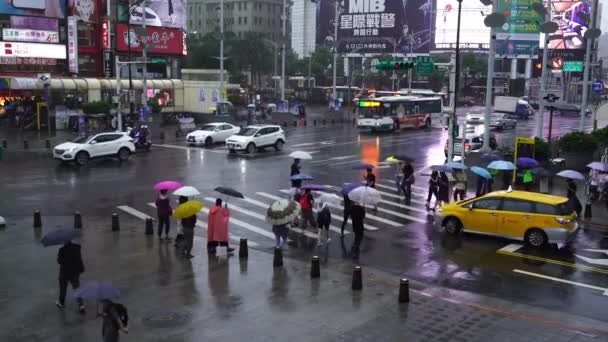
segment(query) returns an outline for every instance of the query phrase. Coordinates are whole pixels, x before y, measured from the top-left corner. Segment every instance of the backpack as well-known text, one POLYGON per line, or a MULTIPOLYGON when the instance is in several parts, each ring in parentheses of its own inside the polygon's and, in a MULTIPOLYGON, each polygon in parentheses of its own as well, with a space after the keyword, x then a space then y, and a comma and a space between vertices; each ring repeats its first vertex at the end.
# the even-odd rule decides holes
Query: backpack
POLYGON ((113 306, 117 313, 119 318, 125 327, 127 327, 129 319, 127 308, 122 304, 118 303, 114 303, 113 306))

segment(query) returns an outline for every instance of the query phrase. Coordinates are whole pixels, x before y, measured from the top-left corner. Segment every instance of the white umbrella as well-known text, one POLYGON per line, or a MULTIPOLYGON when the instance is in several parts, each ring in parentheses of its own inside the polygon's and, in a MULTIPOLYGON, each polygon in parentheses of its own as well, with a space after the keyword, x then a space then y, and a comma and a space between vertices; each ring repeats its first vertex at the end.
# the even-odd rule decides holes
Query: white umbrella
POLYGON ((179 196, 183 196, 188 197, 200 195, 200 192, 195 188, 191 186, 182 186, 173 192, 173 195, 179 196))
POLYGON ((0 217, 0 227, 4 227, 6 226, 6 222, 4 218, 2 217, 0 217))
POLYGON ((274 202, 267 210, 266 218, 266 222, 275 225, 281 225, 292 222, 299 214, 301 212, 301 208, 299 204, 292 200, 285 199, 281 199, 274 202))
POLYGON ((363 206, 370 205, 374 206, 381 201, 382 198, 379 192, 375 189, 370 187, 365 186, 361 186, 354 189, 348 193, 348 197, 353 201, 363 206))
POLYGON ((308 160, 312 159, 312 157, 308 152, 302 151, 294 151, 288 156, 294 159, 299 159, 308 160))
POLYGON ((582 174, 576 171, 572 170, 562 170, 555 175, 560 177, 578 180, 585 180, 585 176, 582 174))
POLYGON ((335 194, 331 193, 324 193, 316 199, 316 202, 323 203, 331 204, 337 206, 341 204, 342 198, 339 196, 335 194))

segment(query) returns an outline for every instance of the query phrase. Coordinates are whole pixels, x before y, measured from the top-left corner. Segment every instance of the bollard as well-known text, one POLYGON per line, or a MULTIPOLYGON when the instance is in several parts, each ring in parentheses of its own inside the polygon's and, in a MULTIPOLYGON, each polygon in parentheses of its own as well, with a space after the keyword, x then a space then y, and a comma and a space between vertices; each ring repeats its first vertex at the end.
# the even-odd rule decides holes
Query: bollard
POLYGON ((297 121, 293 121, 293 127, 297 127, 297 121))
POLYGON ((326 125, 327 124, 326 119, 323 119, 322 122, 323 125, 326 125))
POLYGON ((317 124, 317 120, 315 120, 317 119, 313 120, 313 126, 316 126, 317 124))
POLYGON ((46 148, 51 148, 51 145, 50 140, 47 139, 45 143, 46 148))
POLYGON ((112 231, 119 231, 120 229, 119 217, 117 213, 113 213, 112 216, 112 231))
POLYGON ((3 140, 2 143, 2 147, 5 149, 8 147, 7 140, 3 140))
POLYGON ((352 284, 352 290, 361 290, 362 288, 362 271, 361 266, 355 266, 353 271, 352 284))
POLYGON ((38 228, 42 227, 41 214, 39 210, 35 210, 33 216, 33 226, 34 228, 38 228))
POLYGON ((239 258, 246 259, 244 258, 248 258, 248 240, 243 238, 240 239, 239 252, 239 258))
POLYGON ((153 235, 154 233, 153 223, 154 221, 151 217, 147 217, 145 220, 145 235, 153 235))
POLYGON ((82 217, 79 211, 76 211, 74 214, 74 228, 77 229, 82 229, 82 217))
POLYGON ((178 138, 180 134, 180 131, 177 129, 175 132, 175 137, 178 138))
POLYGON ((311 270, 310 274, 311 278, 319 278, 320 276, 320 261, 318 256, 313 256, 311 262, 311 270))
POLYGON ((23 143, 24 149, 28 149, 29 147, 28 141, 26 140, 24 140, 23 143))
POLYGON ((400 281, 399 293, 398 300, 399 303, 407 303, 410 301, 409 294, 409 283, 408 279, 402 278, 400 281))
POLYGON ((164 141, 165 139, 165 135, 164 131, 161 131, 160 134, 160 140, 164 141))
POLYGON ((273 266, 274 267, 282 267, 283 265, 283 261, 282 248, 280 247, 275 247, 274 251, 273 266))

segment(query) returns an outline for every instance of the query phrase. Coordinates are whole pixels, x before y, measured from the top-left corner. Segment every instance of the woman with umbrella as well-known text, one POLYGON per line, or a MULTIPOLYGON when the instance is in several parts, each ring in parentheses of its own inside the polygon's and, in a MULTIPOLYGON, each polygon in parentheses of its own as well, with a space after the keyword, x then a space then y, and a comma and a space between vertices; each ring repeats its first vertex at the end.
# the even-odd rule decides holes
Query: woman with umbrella
POLYGON ((439 173, 439 178, 438 187, 437 200, 433 209, 434 211, 437 205, 437 204, 442 205, 448 203, 449 203, 449 179, 446 173, 442 171, 442 172, 439 173))
POLYGON ((287 246, 288 227, 286 226, 296 217, 301 213, 301 209, 298 203, 292 200, 286 199, 281 199, 272 203, 270 207, 267 210, 266 217, 266 221, 272 225, 272 229, 276 240, 275 248, 278 247, 283 248, 287 246))
POLYGON ((197 220, 196 214, 203 208, 203 204, 200 201, 191 200, 184 203, 177 207, 173 213, 173 216, 178 219, 181 219, 181 224, 183 229, 184 243, 183 256, 186 258, 190 258, 194 257, 191 252, 193 246, 194 230, 197 220))
POLYGON ((307 228, 307 225, 309 222, 315 232, 317 229, 313 211, 314 199, 311 193, 311 189, 306 189, 302 195, 299 200, 299 203, 302 210, 301 213, 301 219, 300 222, 302 231, 307 228))
POLYGON ((569 178, 568 177, 566 181, 567 187, 567 197, 569 201, 568 201, 571 207, 576 211, 578 217, 579 216, 580 217, 582 210, 582 205, 576 194, 577 190, 577 187, 573 179, 569 178))
POLYGON ((170 225, 170 219, 172 211, 169 199, 167 193, 167 189, 161 189, 155 203, 157 211, 158 223, 158 230, 157 234, 158 236, 159 242, 170 241, 169 235, 170 225), (165 239, 162 238, 163 226, 164 226, 165 235, 165 239))
MULTIPOLYGON (((300 163, 300 159, 298 158, 294 158, 292 165, 291 164, 290 176, 294 176, 301 173, 300 172, 301 168, 300 163)), ((300 188, 302 184, 302 180, 292 180, 290 185, 294 188, 300 188)))
POLYGON ((230 213, 228 207, 222 207, 222 200, 218 198, 214 207, 210 208, 208 219, 207 248, 208 254, 215 254, 218 245, 226 247, 228 253, 234 252, 234 248, 229 247, 228 242, 228 226, 230 217, 230 213))
POLYGON ((435 198, 435 203, 439 202, 438 198, 439 184, 439 172, 435 170, 432 171, 428 184, 429 183, 427 199, 425 205, 426 209, 429 210, 430 208, 430 202, 434 194, 435 198))

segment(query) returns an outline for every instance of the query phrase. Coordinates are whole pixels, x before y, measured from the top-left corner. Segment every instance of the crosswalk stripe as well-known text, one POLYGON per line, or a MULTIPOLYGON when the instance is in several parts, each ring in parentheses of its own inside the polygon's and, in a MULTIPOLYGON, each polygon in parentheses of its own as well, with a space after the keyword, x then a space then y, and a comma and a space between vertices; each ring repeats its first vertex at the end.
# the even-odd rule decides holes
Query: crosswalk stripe
MULTIPOLYGON (((247 197, 243 199, 240 199, 249 203, 265 209, 269 207, 269 204, 247 197)), ((340 233, 341 232, 340 228, 337 227, 333 225, 330 225, 330 230, 340 233)), ((301 232, 301 229, 298 229, 291 227, 291 229, 297 232, 301 232)), ((350 234, 350 232, 346 231, 345 230, 344 234, 350 234)))
MULTIPOLYGON (((276 200, 282 199, 282 198, 267 193, 261 192, 256 192, 256 194, 260 195, 260 196, 276 200)), ((371 231, 375 231, 379 229, 379 228, 373 226, 365 223, 364 228, 367 230, 371 231)), ((343 217, 341 217, 332 213, 331 215, 332 219, 338 220, 343 223, 343 217)), ((317 210, 313 209, 314 213, 315 212, 317 210)))
MULTIPOLYGON (((416 207, 410 206, 395 202, 383 199, 379 203, 384 203, 393 206, 405 209, 412 211, 420 212, 421 213, 426 214, 429 212, 425 209, 418 208, 416 207)), ((412 200, 412 202, 417 203, 424 204, 424 202, 415 200, 412 200)), ((336 187, 328 185, 325 186, 331 189, 337 189, 337 187, 336 187)))
MULTIPOLYGON (((235 235, 231 233, 229 233, 229 239, 233 241, 234 242, 239 243, 242 238, 241 236, 235 235)), ((207 223, 201 220, 197 220, 196 225, 197 226, 202 229, 205 230, 208 228, 207 223)), ((248 239, 247 243, 249 247, 255 247, 260 246, 255 242, 248 239)))
MULTIPOLYGON (((241 208, 232 204, 231 203, 230 208, 230 209, 255 218, 260 220, 265 221, 265 216, 251 211, 246 209, 241 208)), ((318 238, 318 235, 308 231, 297 230, 300 232, 305 235, 312 238, 318 238)), ((212 203, 215 202, 215 198, 206 197, 205 200, 212 203)))
MULTIPOLYGON (((235 224, 260 235, 267 237, 274 240, 275 238, 274 234, 269 232, 265 230, 234 218, 230 218, 230 223, 231 223, 235 224)), ((210 209, 206 208, 202 208, 201 212, 207 215, 208 215, 210 209)), ((155 203, 147 203, 150 205, 155 207, 155 203)))
MULTIPOLYGON (((376 185, 381 187, 386 188, 393 190, 395 189, 395 184, 393 183, 391 184, 392 186, 385 185, 389 183, 387 182, 377 182, 376 185)), ((423 187, 412 184, 412 189, 417 189, 425 192, 429 189, 423 187)))
POLYGON ((142 220, 145 220, 152 217, 146 214, 131 207, 127 206, 117 206, 117 208, 142 220))
MULTIPOLYGON (((409 209, 417 211, 421 211, 420 210, 413 207, 409 207, 405 205, 395 202, 390 201, 383 199, 382 198, 381 203, 384 203, 395 206, 409 209)), ((393 195, 389 193, 384 192, 380 190, 376 189, 379 193, 383 194, 389 197, 392 197, 400 199, 402 198, 401 196, 393 195)), ((341 193, 341 188, 329 185, 324 185, 327 187, 333 190, 337 191, 341 193)), ((411 199, 410 202, 425 205, 425 203, 426 202, 415 199, 411 199)), ((421 196, 423 195, 418 195, 421 196)))
MULTIPOLYGON (((398 195, 390 193, 376 189, 380 193, 389 197, 397 198, 398 199, 402 199, 403 197, 403 195, 398 195)), ((376 183, 376 186, 385 189, 389 189, 394 191, 394 187, 390 187, 382 184, 376 183)), ((412 191, 412 195, 415 196, 421 197, 425 197, 425 195, 417 193, 412 191)))

